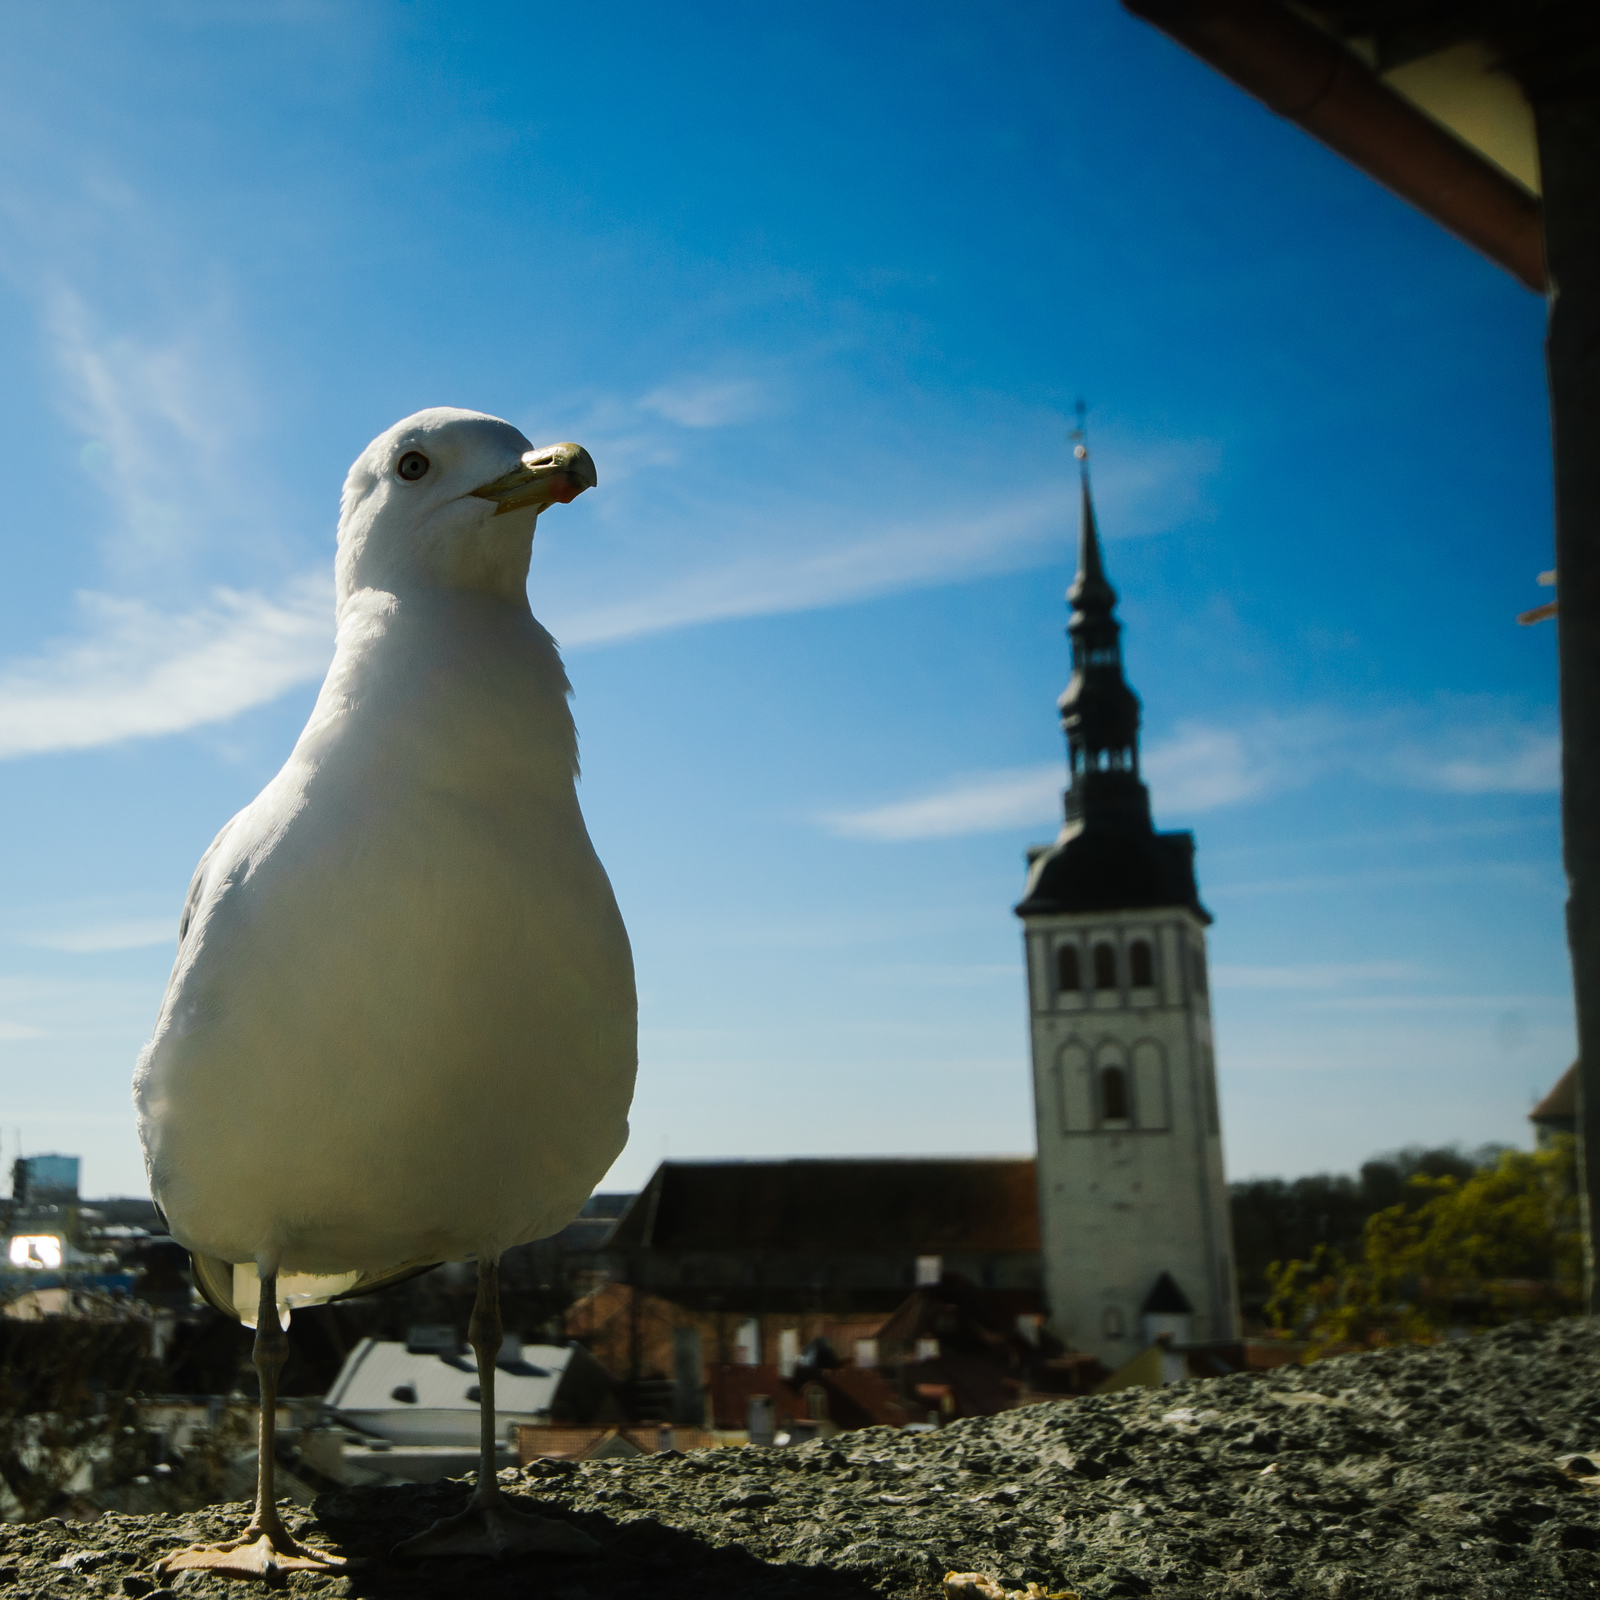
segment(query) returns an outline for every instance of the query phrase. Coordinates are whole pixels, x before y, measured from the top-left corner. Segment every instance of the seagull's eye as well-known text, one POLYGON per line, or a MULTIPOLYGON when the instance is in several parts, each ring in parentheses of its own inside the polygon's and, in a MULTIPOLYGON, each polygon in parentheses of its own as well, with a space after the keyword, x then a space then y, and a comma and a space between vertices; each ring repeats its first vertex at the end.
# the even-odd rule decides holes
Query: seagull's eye
POLYGON ((430 469, 430 461, 424 454, 413 450, 402 455, 397 464, 397 473, 404 481, 416 481, 423 477, 430 469))

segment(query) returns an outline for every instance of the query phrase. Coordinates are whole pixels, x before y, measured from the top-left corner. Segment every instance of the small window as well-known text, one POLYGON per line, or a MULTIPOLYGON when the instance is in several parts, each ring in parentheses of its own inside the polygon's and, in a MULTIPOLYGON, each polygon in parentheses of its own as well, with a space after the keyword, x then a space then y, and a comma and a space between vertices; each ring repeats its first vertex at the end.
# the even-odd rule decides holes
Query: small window
POLYGON ((1131 985, 1136 988, 1148 988, 1154 985, 1152 947, 1147 940, 1137 939, 1130 945, 1130 963, 1131 985))
POLYGON ((1210 1050, 1202 1045, 1200 1049, 1200 1062, 1206 1123, 1208 1133, 1215 1136, 1220 1134, 1220 1118, 1214 1061, 1210 1050))
POLYGON ((1206 960, 1203 947, 1196 945, 1191 947, 1191 960, 1194 982, 1197 990, 1203 992, 1205 988, 1207 979, 1206 960))
POLYGON ((1080 992, 1082 987, 1079 954, 1076 946, 1068 944, 1060 947, 1057 952, 1058 991, 1063 993, 1080 992))
POLYGON ((1126 1077, 1121 1067, 1109 1066, 1102 1070, 1100 1077, 1102 1121, 1107 1122, 1119 1121, 1126 1122, 1129 1118, 1126 1077))
POLYGON ((1106 1307, 1103 1312, 1102 1319, 1102 1326, 1104 1335, 1111 1338, 1120 1338, 1124 1336, 1125 1327, 1122 1312, 1118 1307, 1106 1307))
POLYGON ((1095 986, 1099 990, 1112 990, 1117 987, 1116 954, 1114 947, 1108 943, 1101 943, 1094 946, 1093 957, 1095 986))

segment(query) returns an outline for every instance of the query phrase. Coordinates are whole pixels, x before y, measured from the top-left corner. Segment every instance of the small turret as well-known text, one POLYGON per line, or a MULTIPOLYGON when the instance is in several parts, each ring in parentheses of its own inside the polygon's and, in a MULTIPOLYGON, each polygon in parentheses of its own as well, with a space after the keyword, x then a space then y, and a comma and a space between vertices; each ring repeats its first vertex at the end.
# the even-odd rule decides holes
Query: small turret
POLYGON ((1115 618, 1116 592, 1105 576, 1086 462, 1082 459, 1079 569, 1066 597, 1072 608, 1067 628, 1072 650, 1073 676, 1057 703, 1069 749, 1070 786, 1064 799, 1067 822, 1091 820, 1147 830, 1151 827, 1148 794, 1138 775, 1139 698, 1124 679, 1120 643, 1121 623, 1115 618))

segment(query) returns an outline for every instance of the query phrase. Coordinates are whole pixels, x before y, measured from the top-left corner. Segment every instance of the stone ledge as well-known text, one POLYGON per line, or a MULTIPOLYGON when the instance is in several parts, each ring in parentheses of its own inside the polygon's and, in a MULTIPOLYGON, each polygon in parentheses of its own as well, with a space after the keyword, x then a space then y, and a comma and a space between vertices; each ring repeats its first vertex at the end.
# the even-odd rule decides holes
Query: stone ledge
MULTIPOLYGON (((730 1448, 578 1465, 551 1461, 501 1474, 507 1488, 594 1535, 606 1552, 594 1560, 394 1562, 392 1545, 465 1501, 465 1482, 354 1488, 323 1494, 309 1511, 284 1504, 292 1532, 367 1562, 347 1577, 297 1576, 288 1587, 305 1595, 394 1597, 539 1596, 554 1600, 706 1600, 938 1596, 945 1571, 991 1574, 1004 1589, 1065 1590, 1089 1600, 1122 1596, 1408 1600, 1426 1595, 1512 1600, 1600 1594, 1600 1496, 1584 1481, 1600 1447, 1600 1326, 1575 1319, 1541 1327, 1520 1325, 1465 1342, 1342 1357, 1315 1365, 1020 1408, 919 1436, 872 1428, 793 1449, 730 1448)), ((0 1592, 9 1600, 152 1594, 156 1558, 181 1544, 236 1534, 247 1512, 243 1504, 172 1516, 108 1516, 93 1524, 39 1523, 0 1530, 0 1592)), ((173 1587, 179 1596, 250 1593, 241 1581, 186 1574, 173 1587)))

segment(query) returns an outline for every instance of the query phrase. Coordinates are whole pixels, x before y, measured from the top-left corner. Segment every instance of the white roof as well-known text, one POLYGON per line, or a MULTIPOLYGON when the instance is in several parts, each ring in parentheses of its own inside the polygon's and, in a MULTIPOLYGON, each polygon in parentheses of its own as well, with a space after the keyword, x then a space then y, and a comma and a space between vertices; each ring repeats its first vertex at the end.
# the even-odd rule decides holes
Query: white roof
MULTIPOLYGON (((362 1340, 350 1354, 324 1402, 336 1411, 413 1413, 422 1410, 457 1410, 478 1413, 476 1362, 470 1350, 453 1357, 430 1352, 411 1353, 404 1343, 368 1339, 362 1340), (414 1398, 396 1398, 396 1391, 410 1391, 414 1398)), ((521 1360, 496 1367, 495 1402, 498 1413, 547 1413, 572 1353, 568 1347, 532 1345, 523 1347, 521 1360)))

